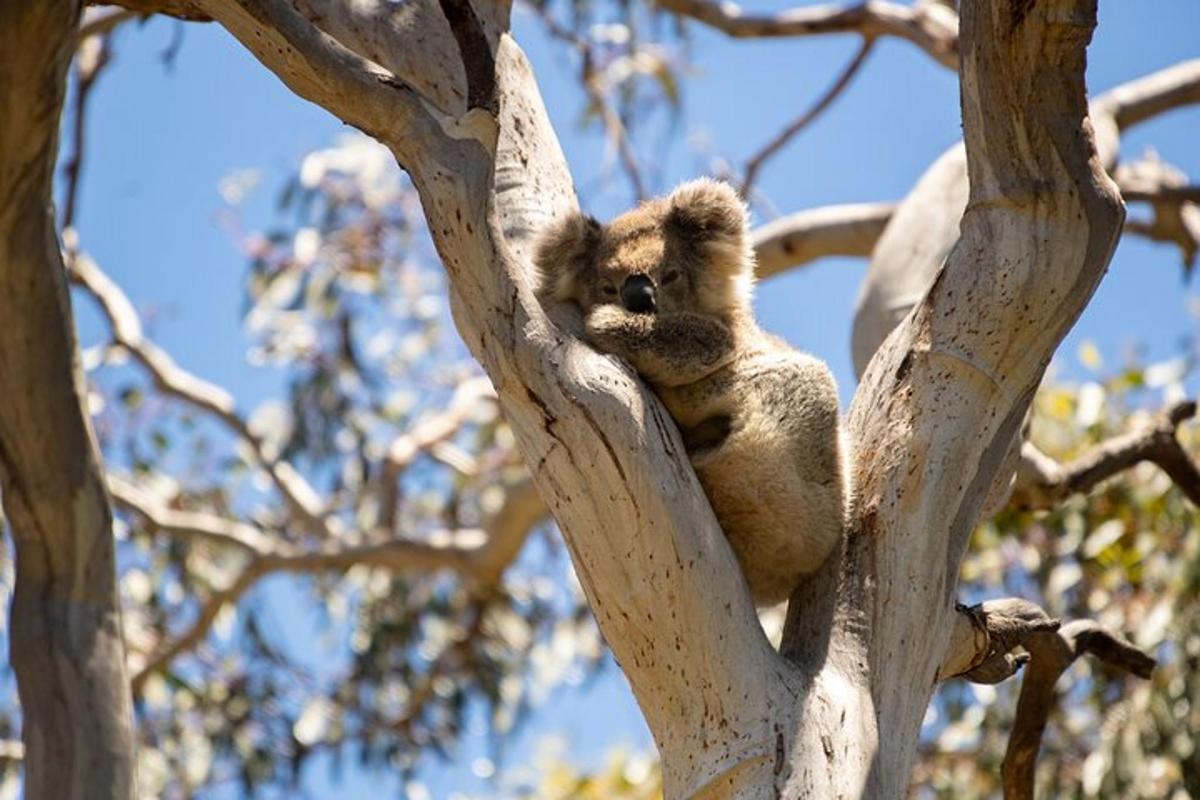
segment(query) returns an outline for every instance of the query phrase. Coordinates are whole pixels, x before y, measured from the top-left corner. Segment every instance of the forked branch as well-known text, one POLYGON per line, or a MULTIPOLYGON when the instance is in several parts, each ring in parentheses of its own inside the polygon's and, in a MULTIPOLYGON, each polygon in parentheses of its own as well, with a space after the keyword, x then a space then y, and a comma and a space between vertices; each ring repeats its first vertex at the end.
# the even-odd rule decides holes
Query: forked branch
POLYGON ((959 607, 954 630, 940 671, 941 678, 962 677, 973 682, 992 684, 1005 680, 1025 666, 1017 710, 1002 768, 1002 779, 1005 800, 1033 800, 1035 761, 1047 721, 1056 703, 1055 683, 1078 657, 1089 653, 1114 670, 1149 679, 1156 660, 1109 628, 1088 619, 1061 625, 1034 603, 1016 598, 1006 598, 971 607, 959 607))
POLYGON ((1059 678, 1075 660, 1085 654, 1090 654, 1111 669, 1145 679, 1149 678, 1156 663, 1153 658, 1112 630, 1091 620, 1081 620, 1066 624, 1056 631, 1039 633, 1027 637, 1022 645, 1028 651, 1029 663, 1025 670, 1015 718, 1001 772, 1005 800, 1033 800, 1036 760, 1047 721, 1057 702, 1055 686, 1059 678))

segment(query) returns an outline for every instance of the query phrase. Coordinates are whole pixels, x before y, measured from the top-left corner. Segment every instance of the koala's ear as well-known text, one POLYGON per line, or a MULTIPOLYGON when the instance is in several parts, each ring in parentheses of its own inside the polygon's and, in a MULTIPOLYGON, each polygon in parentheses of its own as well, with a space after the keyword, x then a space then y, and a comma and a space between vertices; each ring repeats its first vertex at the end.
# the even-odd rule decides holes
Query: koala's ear
POLYGON ((747 229, 747 213, 745 205, 734 189, 727 183, 706 178, 702 178, 682 184, 669 197, 668 224, 689 240, 698 243, 716 243, 740 245, 747 229))
POLYGON ((588 262, 588 256, 599 243, 601 226, 594 217, 574 212, 553 222, 541 233, 535 248, 534 259, 537 281, 536 292, 543 301, 564 302, 579 298, 579 279, 588 262))
POLYGON ((668 197, 667 228, 690 256, 684 263, 690 265, 691 273, 704 304, 711 309, 748 307, 753 292, 755 260, 747 235, 748 217, 746 206, 735 190, 726 183, 709 179, 701 179, 682 184, 668 197))

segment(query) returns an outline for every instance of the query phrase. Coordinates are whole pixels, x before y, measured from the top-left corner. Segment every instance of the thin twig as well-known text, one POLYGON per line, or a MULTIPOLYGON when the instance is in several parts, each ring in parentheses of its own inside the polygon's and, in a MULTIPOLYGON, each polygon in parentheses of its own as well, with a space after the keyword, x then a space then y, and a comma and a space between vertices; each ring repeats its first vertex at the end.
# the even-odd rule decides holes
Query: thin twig
POLYGON ((589 99, 594 105, 604 127, 607 136, 615 148, 620 161, 634 192, 635 198, 639 202, 646 198, 646 190, 640 167, 626 125, 606 94, 602 74, 596 67, 594 49, 591 44, 560 24, 542 7, 534 6, 535 11, 541 19, 550 35, 566 43, 576 50, 581 59, 581 82, 589 99))
POLYGON ((87 105, 96 81, 110 61, 111 55, 108 32, 102 32, 93 36, 81 37, 75 60, 75 85, 71 113, 70 153, 63 168, 65 177, 65 196, 60 222, 61 229, 71 228, 75 222, 78 194, 80 185, 86 140, 87 105))
POLYGON ((747 161, 743 179, 739 191, 743 198, 748 197, 761 169, 767 160, 773 156, 813 122, 826 110, 849 85, 862 67, 876 42, 873 37, 867 36, 863 40, 859 49, 834 82, 817 100, 812 106, 790 123, 778 134, 747 161))

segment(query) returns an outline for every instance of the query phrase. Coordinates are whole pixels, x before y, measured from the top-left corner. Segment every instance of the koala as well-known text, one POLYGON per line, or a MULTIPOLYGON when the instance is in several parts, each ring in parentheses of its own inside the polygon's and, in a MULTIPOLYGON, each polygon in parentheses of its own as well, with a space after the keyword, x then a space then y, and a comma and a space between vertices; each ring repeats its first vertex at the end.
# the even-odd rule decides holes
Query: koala
POLYGON ((585 339, 597 350, 623 358, 649 384, 677 424, 690 460, 738 560, 756 604, 764 606, 785 600, 803 577, 823 564, 842 534, 850 490, 835 382, 826 364, 758 328, 751 307, 755 261, 748 241, 746 208, 734 190, 722 182, 702 179, 683 184, 668 196, 647 201, 605 225, 579 213, 559 220, 542 233, 535 252, 539 297, 543 304, 575 303, 584 313, 585 339))

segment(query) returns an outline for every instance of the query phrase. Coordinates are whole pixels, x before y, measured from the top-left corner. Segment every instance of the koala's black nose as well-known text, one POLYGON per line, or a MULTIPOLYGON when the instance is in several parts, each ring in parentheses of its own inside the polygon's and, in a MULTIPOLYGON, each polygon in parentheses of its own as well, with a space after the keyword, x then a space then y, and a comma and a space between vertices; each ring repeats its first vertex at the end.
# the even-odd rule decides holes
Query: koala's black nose
POLYGON ((621 300, 626 309, 635 313, 654 313, 656 306, 655 288, 651 280, 643 275, 635 275, 625 279, 620 292, 621 300))

